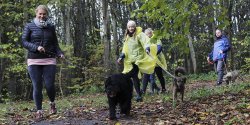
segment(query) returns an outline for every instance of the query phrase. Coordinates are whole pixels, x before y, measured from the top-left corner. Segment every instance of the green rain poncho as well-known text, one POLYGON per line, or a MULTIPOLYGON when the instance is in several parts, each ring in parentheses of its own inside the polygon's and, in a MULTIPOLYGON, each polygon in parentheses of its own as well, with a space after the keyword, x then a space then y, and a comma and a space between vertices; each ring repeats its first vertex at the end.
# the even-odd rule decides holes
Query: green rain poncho
POLYGON ((132 70, 133 67, 133 63, 137 65, 140 71, 140 72, 150 74, 152 74, 156 65, 156 56, 157 46, 154 44, 150 45, 149 43, 149 37, 148 37, 142 32, 142 28, 140 27, 136 27, 136 31, 135 35, 131 37, 127 35, 124 42, 122 52, 123 53, 125 54, 124 63, 124 68, 123 73, 127 73, 132 70), (146 47, 148 47, 150 46, 150 50, 151 56, 147 55, 145 51, 146 47))

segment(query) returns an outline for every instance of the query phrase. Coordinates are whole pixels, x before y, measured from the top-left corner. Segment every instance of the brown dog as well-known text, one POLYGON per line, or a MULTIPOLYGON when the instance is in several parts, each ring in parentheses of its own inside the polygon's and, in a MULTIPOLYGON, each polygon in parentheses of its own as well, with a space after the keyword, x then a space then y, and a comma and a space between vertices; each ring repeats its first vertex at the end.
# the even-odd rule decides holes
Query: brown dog
POLYGON ((183 103, 184 92, 185 90, 186 77, 184 76, 186 73, 186 71, 184 67, 179 67, 175 69, 175 76, 173 84, 173 104, 175 104, 175 102, 177 99, 177 93, 179 92, 181 95, 181 99, 183 103))

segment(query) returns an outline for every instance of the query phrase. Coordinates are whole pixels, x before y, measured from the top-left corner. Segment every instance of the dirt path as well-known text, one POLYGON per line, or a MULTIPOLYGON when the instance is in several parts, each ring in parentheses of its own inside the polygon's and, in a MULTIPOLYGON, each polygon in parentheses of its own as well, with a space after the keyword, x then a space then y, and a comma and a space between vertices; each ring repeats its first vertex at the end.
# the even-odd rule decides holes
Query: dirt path
MULTIPOLYGON (((181 104, 178 104, 176 108, 173 108, 171 102, 164 102, 160 100, 157 100, 153 102, 147 103, 142 102, 138 103, 134 102, 132 107, 131 116, 130 117, 120 116, 119 121, 112 121, 108 120, 108 108, 94 109, 90 107, 76 107, 69 111, 65 111, 62 116, 56 116, 48 118, 52 120, 45 120, 34 124, 63 124, 67 125, 69 124, 90 125, 94 125, 119 124, 123 125, 130 124, 128 125, 141 124, 154 124, 158 125, 173 124, 244 124, 250 124, 250 101, 249 97, 250 93, 250 88, 249 88, 243 92, 237 93, 226 93, 222 95, 216 95, 210 96, 206 98, 197 99, 194 101, 188 100, 181 104)), ((209 88, 214 87, 214 83, 208 81, 203 83, 192 83, 187 86, 187 91, 195 90, 199 88, 209 88)))

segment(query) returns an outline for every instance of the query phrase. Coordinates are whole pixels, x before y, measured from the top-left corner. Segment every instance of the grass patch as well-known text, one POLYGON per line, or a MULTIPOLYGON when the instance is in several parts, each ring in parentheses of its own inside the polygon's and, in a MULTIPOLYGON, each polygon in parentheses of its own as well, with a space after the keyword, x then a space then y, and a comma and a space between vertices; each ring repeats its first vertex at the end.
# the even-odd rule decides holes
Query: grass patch
POLYGON ((241 98, 241 102, 239 102, 236 106, 237 109, 245 109, 249 106, 248 99, 247 99, 244 97, 245 98, 241 98))
POLYGON ((212 95, 216 95, 218 94, 220 95, 228 92, 231 93, 237 93, 241 91, 249 88, 250 87, 250 83, 241 83, 237 84, 225 85, 212 88, 203 88, 187 93, 187 97, 191 99, 191 100, 200 99, 198 98, 208 97, 212 95))
POLYGON ((107 99, 105 94, 94 94, 96 95, 91 94, 87 94, 84 96, 72 95, 68 97, 64 98, 66 97, 61 97, 58 99, 57 100, 57 106, 63 110, 69 109, 73 107, 92 106, 90 107, 99 108, 106 107, 107 105, 107 99))
POLYGON ((156 94, 156 93, 152 95, 151 94, 147 94, 143 95, 143 102, 145 103, 160 102, 167 102, 173 99, 171 97, 172 94, 168 93, 160 94, 156 94))
POLYGON ((236 115, 235 117, 231 119, 224 123, 226 125, 227 125, 240 124, 238 123, 244 124, 244 121, 241 121, 243 120, 238 117, 236 115))
MULTIPOLYGON (((216 72, 212 71, 211 72, 205 73, 195 74, 191 74, 186 76, 188 81, 186 82, 189 83, 193 83, 201 81, 203 82, 210 81, 215 81, 217 78, 217 76, 216 72)), ((172 84, 173 80, 171 77, 165 77, 165 79, 166 83, 171 84, 172 84)), ((158 79, 156 79, 156 82, 159 86, 160 84, 160 83, 158 79)))
POLYGON ((85 86, 79 85, 75 85, 71 87, 67 87, 75 94, 72 95, 84 95, 91 94, 100 93, 104 92, 104 85, 93 85, 85 86))
POLYGON ((209 81, 214 80, 218 77, 217 76, 216 72, 212 71, 211 72, 205 73, 196 74, 192 74, 187 76, 190 81, 209 81))

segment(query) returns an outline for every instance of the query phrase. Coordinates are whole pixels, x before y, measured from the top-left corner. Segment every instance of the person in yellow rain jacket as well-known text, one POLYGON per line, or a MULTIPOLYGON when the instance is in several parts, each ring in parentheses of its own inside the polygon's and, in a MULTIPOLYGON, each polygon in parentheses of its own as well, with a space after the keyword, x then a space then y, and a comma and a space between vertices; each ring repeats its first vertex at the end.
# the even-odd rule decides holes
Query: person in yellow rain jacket
POLYGON ((146 74, 146 72, 143 76, 143 85, 142 92, 145 93, 146 91, 147 85, 150 80, 150 92, 152 95, 155 91, 153 90, 156 90, 158 92, 160 90, 157 86, 155 80, 155 72, 160 82, 161 86, 161 91, 163 94, 166 90, 165 85, 165 80, 163 76, 162 69, 163 67, 165 70, 167 67, 166 61, 163 53, 162 52, 162 44, 161 40, 156 37, 153 33, 153 30, 150 28, 149 28, 145 30, 145 34, 150 38, 150 44, 156 44, 157 46, 157 58, 159 59, 159 63, 161 63, 162 68, 159 65, 156 66, 153 74, 146 74))
MULTIPOLYGON (((140 86, 140 81, 138 77, 138 75, 139 71, 143 73, 147 73, 150 74, 154 72, 155 64, 156 66, 156 61, 148 56, 147 53, 152 53, 150 54, 154 55, 154 49, 150 49, 149 41, 149 37, 144 34, 141 27, 136 27, 136 25, 135 21, 129 20, 131 21, 128 21, 122 50, 122 54, 120 56, 117 61, 120 65, 123 60, 124 62, 124 68, 122 73, 127 74, 133 79, 134 88, 135 88, 137 94, 136 99, 136 101, 142 101, 140 86)), ((156 56, 156 51, 155 54, 156 56)))

